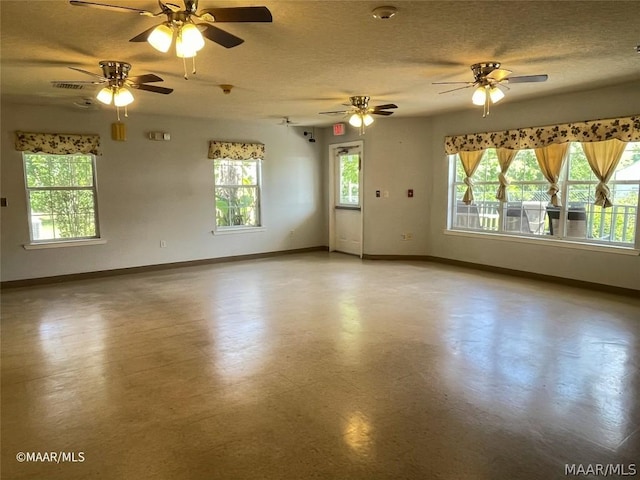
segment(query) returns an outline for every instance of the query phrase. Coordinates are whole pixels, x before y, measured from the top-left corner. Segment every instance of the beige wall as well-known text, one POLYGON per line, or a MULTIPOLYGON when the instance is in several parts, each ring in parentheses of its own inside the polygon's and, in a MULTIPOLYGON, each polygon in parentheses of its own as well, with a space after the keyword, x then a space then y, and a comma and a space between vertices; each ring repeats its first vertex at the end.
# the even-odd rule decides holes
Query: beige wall
POLYGON ((328 245, 328 145, 355 140, 364 141, 364 253, 371 255, 427 255, 640 290, 640 257, 535 244, 456 236, 445 233, 448 179, 448 163, 442 147, 445 135, 504 129, 640 114, 640 83, 635 83, 511 104, 508 97, 485 120, 477 108, 426 118, 379 118, 362 137, 350 126, 346 136, 334 137, 330 129, 315 129, 318 142, 310 144, 299 129, 263 124, 232 122, 211 122, 195 119, 146 116, 133 113, 127 121, 130 136, 126 143, 111 142, 109 131, 114 112, 89 113, 50 108, 2 105, 2 196, 9 197, 9 207, 2 209, 2 281, 9 280, 319 246, 328 245), (106 245, 46 250, 26 251, 21 247, 28 239, 21 156, 13 149, 13 130, 60 131, 101 133, 105 153, 98 161, 100 216, 106 245), (264 167, 264 210, 265 232, 241 235, 212 236, 213 222, 210 161, 206 160, 206 146, 209 139, 258 141, 266 144, 268 154, 264 167), (169 142, 151 142, 144 137, 148 130, 169 131, 173 139, 169 142), (375 190, 389 191, 389 198, 375 198, 375 190), (413 240, 402 240, 401 233, 413 233, 413 240), (160 239, 167 240, 167 249, 158 248, 160 239), (407 189, 414 189, 414 198, 407 198, 407 189))
POLYGON ((9 105, 2 103, 2 196, 8 198, 9 206, 2 209, 2 281, 239 255, 327 245, 323 222, 324 202, 321 133, 317 144, 308 143, 299 129, 264 123, 219 122, 185 118, 147 116, 132 112, 126 121, 128 137, 126 142, 115 142, 110 139, 110 125, 116 118, 113 110, 89 112, 60 108, 9 105), (103 155, 97 158, 99 212, 101 233, 107 244, 26 251, 22 245, 29 241, 22 158, 13 148, 15 130, 69 133, 97 133, 101 135, 103 155), (263 165, 263 220, 266 230, 262 232, 213 236, 214 218, 212 180, 212 161, 207 159, 208 141, 212 139, 259 142, 266 144, 266 158, 263 165), (171 133, 171 141, 150 141, 145 135, 150 131, 162 131, 171 133), (167 242, 167 248, 160 248, 160 239, 167 242))
POLYGON ((449 135, 506 129, 631 115, 640 113, 640 83, 636 83, 518 103, 509 104, 508 98, 493 109, 490 117, 484 120, 477 109, 440 116, 434 121, 432 135, 434 140, 429 153, 431 191, 430 214, 429 255, 470 262, 640 290, 640 257, 594 251, 587 251, 539 244, 535 245, 494 240, 445 235, 448 167, 443 148, 444 136, 449 135))

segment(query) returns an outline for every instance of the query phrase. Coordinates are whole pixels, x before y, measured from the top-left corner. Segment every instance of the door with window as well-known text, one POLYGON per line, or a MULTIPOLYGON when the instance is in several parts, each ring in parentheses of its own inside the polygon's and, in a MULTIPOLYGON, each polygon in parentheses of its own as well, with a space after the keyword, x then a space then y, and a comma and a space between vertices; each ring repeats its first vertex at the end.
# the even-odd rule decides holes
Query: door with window
POLYGON ((362 142, 356 142, 349 144, 332 146, 330 154, 332 159, 332 171, 331 219, 331 242, 330 249, 344 253, 361 256, 362 250, 362 142))

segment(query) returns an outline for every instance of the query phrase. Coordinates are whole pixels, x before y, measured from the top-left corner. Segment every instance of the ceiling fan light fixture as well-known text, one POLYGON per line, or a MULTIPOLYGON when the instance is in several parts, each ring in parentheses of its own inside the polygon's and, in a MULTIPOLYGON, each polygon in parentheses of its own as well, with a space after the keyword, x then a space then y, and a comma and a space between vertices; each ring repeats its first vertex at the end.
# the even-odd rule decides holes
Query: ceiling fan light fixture
POLYGON ((386 20, 390 19, 395 16, 397 12, 397 8, 393 6, 382 6, 374 9, 372 12, 373 17, 380 20, 386 20))
POLYGON ((113 96, 113 100, 116 107, 122 107, 126 106, 130 104, 135 100, 131 92, 127 89, 123 87, 119 87, 116 91, 113 96))
POLYGON ((111 105, 113 98, 113 92, 111 87, 103 87, 99 92, 96 97, 98 101, 99 101, 107 105, 111 105))
POLYGON ((362 126, 363 122, 363 120, 362 116, 358 113, 354 113, 349 119, 349 124, 354 127, 358 128, 362 126))
POLYGON ((195 24, 191 23, 187 23, 182 26, 180 33, 182 41, 184 46, 189 50, 198 51, 204 47, 205 43, 204 39, 200 31, 195 24))
POLYGON ((368 113, 362 117, 362 120, 365 126, 370 126, 374 121, 374 119, 372 115, 368 113))
POLYGON ((188 44, 187 45, 179 34, 176 40, 176 56, 180 58, 191 58, 197 56, 197 50, 190 48, 188 44))
POLYGON ((489 95, 491 100, 494 104, 498 102, 504 98, 505 96, 504 92, 499 88, 496 86, 494 86, 489 89, 489 95))
POLYGON ((173 38, 173 29, 166 24, 159 25, 152 31, 147 40, 150 45, 157 50, 163 53, 169 52, 173 38))
POLYGON ((472 98, 472 103, 475 105, 482 106, 485 104, 487 95, 486 88, 485 86, 479 86, 474 92, 472 98))

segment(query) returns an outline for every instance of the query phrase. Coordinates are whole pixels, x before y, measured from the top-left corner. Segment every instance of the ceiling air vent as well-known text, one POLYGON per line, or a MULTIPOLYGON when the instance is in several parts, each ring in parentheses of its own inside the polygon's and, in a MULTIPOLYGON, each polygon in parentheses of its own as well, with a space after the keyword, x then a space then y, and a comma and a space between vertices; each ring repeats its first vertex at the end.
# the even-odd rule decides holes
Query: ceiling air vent
POLYGON ((85 86, 84 85, 72 83, 53 81, 55 82, 51 82, 53 87, 53 88, 70 89, 76 90, 81 89, 85 86))

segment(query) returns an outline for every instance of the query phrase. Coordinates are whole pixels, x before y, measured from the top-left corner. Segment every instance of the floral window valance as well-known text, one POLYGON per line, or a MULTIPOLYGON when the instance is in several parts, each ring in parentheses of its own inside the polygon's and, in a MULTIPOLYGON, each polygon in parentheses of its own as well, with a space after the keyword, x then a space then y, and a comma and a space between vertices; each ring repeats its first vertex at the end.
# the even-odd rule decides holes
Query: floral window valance
POLYGON ((60 134, 38 133, 32 133, 17 131, 15 138, 15 146, 16 150, 37 153, 41 152, 49 154, 67 155, 70 154, 86 154, 101 155, 100 148, 100 136, 96 134, 60 134))
POLYGON ((445 137, 445 153, 450 154, 455 154, 461 151, 475 151, 490 148, 504 148, 515 150, 541 148, 554 144, 573 142, 594 142, 615 139, 627 142, 633 142, 640 141, 640 116, 580 122, 548 126, 508 130, 496 132, 478 133, 445 137))
POLYGON ((211 141, 209 147, 208 158, 213 159, 227 158, 232 160, 255 159, 264 159, 265 149, 265 145, 260 143, 225 142, 221 141, 211 141))

